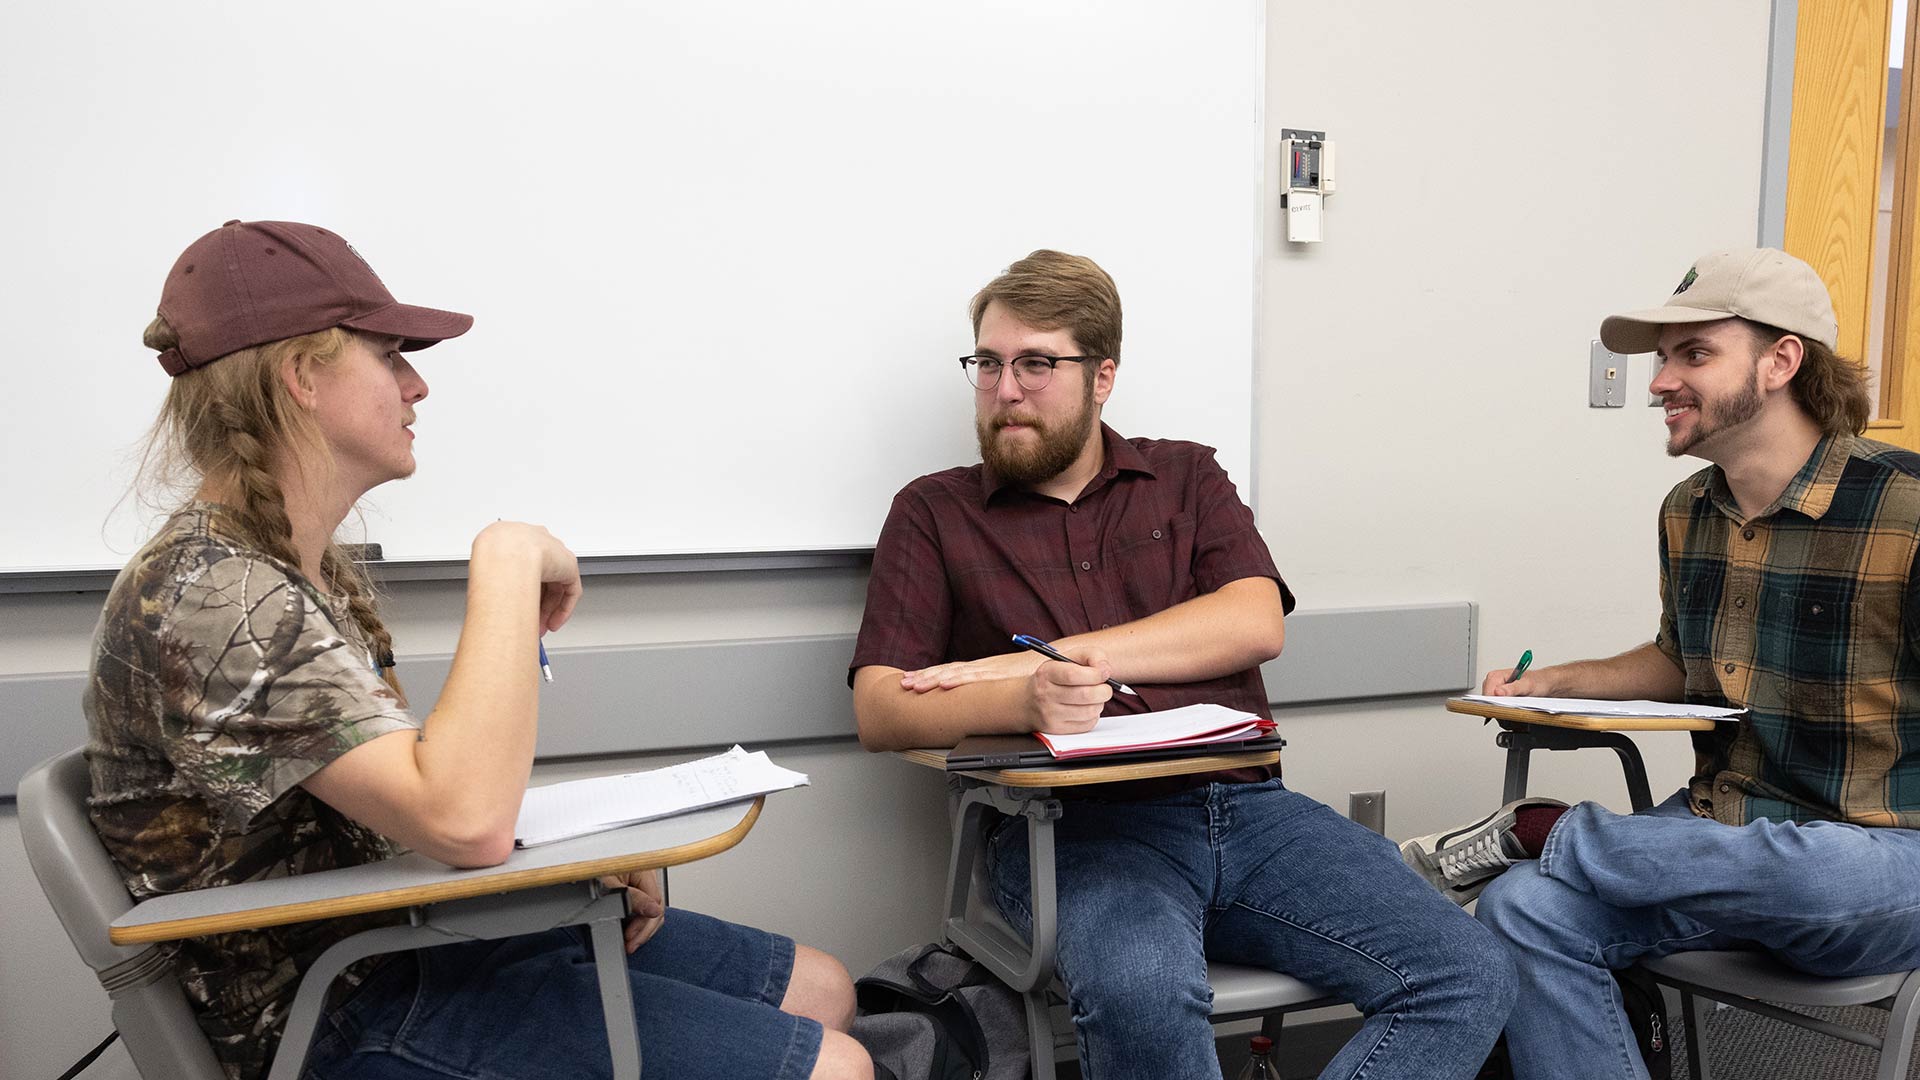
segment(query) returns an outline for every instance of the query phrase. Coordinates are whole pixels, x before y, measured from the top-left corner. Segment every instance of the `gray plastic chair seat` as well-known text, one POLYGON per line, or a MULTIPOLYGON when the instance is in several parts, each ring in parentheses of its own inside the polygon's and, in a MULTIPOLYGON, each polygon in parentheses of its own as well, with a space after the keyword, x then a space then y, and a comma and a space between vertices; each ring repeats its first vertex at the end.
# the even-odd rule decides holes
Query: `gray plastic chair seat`
MULTIPOLYGON (((1318 987, 1288 975, 1262 968, 1219 962, 1208 962, 1208 981, 1213 990, 1212 1017, 1216 1023, 1284 1011, 1295 1011, 1324 1004, 1336 1004, 1341 1000, 1318 987)), ((974 916, 980 921, 1016 938, 1018 933, 989 905, 983 905, 974 916)), ((1064 989, 1056 979, 1053 989, 1064 997, 1064 989)), ((1072 1045, 1071 1030, 1067 1027, 1064 1044, 1072 1045)))
MULTIPOLYGON (((1229 964, 1209 963, 1208 980, 1213 989, 1212 1021, 1217 1024, 1256 1017, 1264 1017, 1262 1032, 1278 1042, 1281 1031, 1281 1017, 1290 1012, 1340 1003, 1342 999, 1290 976, 1260 968, 1229 964)), ((1065 991, 1056 979, 1050 991, 1056 1002, 1050 1011, 1050 1023, 1056 1060, 1071 1060, 1078 1051, 1069 1009, 1064 1003, 1065 991)))
POLYGON ((1920 970, 1851 977, 1825 977, 1794 971, 1760 951, 1731 950, 1684 952, 1642 962, 1640 966, 1657 980, 1680 989, 1687 1020, 1689 1068, 1695 1080, 1712 1080, 1711 1063, 1704 1051, 1708 1012, 1705 1000, 1719 1001, 1735 1007, 1878 1051, 1875 1080, 1904 1080, 1908 1073, 1916 1025, 1920 1016, 1920 970), (1790 1009, 1784 1005, 1808 1007, 1871 1006, 1888 1012, 1885 1035, 1790 1009))
POLYGON ((1698 951, 1677 953, 1644 962, 1640 965, 1658 977, 1767 1001, 1808 1006, 1834 1007, 1869 1004, 1890 999, 1896 995, 1910 974, 1905 971, 1879 975, 1847 977, 1822 977, 1792 970, 1761 951, 1698 951))
POLYGON ((1288 975, 1261 968, 1224 963, 1209 963, 1208 980, 1213 989, 1213 1016, 1216 1022, 1284 1010, 1297 1010, 1317 1004, 1333 1004, 1341 1000, 1318 987, 1288 975))

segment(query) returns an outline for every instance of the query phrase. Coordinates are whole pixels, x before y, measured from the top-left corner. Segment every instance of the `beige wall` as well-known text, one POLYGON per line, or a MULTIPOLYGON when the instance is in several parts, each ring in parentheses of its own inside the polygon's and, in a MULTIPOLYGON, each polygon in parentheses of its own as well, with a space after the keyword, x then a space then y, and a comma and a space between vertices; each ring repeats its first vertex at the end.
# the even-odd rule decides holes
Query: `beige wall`
MULTIPOLYGON (((1290 582, 1309 608, 1467 599, 1481 604, 1481 667, 1505 664, 1530 647, 1543 662, 1625 648, 1649 636, 1656 613, 1653 524, 1657 497, 1691 466, 1663 457, 1658 413, 1638 405, 1606 411, 1585 408, 1587 343, 1604 313, 1657 302, 1697 253, 1751 242, 1759 187, 1767 6, 1746 1, 1446 5, 1401 1, 1368 5, 1269 4, 1267 127, 1324 127, 1339 144, 1340 192, 1329 201, 1325 244, 1300 250, 1266 239, 1258 418, 1259 522, 1290 582)), ((813 789, 780 796, 740 851, 675 875, 674 901, 793 933, 863 968, 894 948, 931 936, 944 840, 939 779, 835 741, 786 747, 776 757, 813 775, 813 789)), ((1499 761, 1487 730, 1423 700, 1303 708, 1284 715, 1290 783, 1343 809, 1347 790, 1387 788, 1392 835, 1421 833, 1482 808, 1498 793, 1499 761)), ((566 643, 576 645, 846 632, 856 627, 864 582, 857 573, 824 571, 597 580, 566 643)), ((108 1030, 104 998, 74 958, 26 869, 10 808, 0 821, 0 1077, 51 1077, 108 1030)), ((81 668, 97 596, 0 597, 0 674, 81 668)), ((457 634, 460 588, 431 582, 397 589, 389 614, 410 651, 449 650, 457 634)), ((1609 755, 1538 764, 1535 790, 1625 800, 1609 755)), ((1687 772, 1683 741, 1645 739, 1656 788, 1672 789, 1687 772)), ((542 769, 549 776, 646 764, 621 758, 542 769)), ((1648 372, 1636 365, 1629 401, 1640 398, 1648 372)), ((112 1056, 94 1075, 132 1075, 112 1056)))
MULTIPOLYGON (((1260 524, 1303 604, 1317 608, 1466 598, 1480 604, 1480 668, 1510 665, 1529 647, 1540 663, 1618 651, 1650 638, 1658 618, 1654 517, 1661 494, 1700 463, 1666 459, 1659 411, 1645 407, 1646 362, 1633 364, 1625 409, 1586 407, 1587 349, 1604 314, 1660 303, 1698 253, 1755 242, 1768 6, 1739 0, 1678 6, 1651 2, 1543 4, 1510 1, 1463 6, 1425 4, 1269 5, 1267 126, 1325 129, 1338 147, 1338 193, 1327 199, 1326 243, 1300 248, 1271 235, 1265 245, 1258 444, 1260 524)), ((1289 779, 1315 794, 1386 787, 1392 833, 1419 833, 1475 811, 1499 788, 1491 732, 1422 701, 1311 710, 1289 719, 1289 779)), ((1534 790, 1625 799, 1612 755, 1588 752, 1537 764, 1534 790)), ((1690 765, 1682 738, 1644 739, 1656 791, 1676 789, 1690 765)))

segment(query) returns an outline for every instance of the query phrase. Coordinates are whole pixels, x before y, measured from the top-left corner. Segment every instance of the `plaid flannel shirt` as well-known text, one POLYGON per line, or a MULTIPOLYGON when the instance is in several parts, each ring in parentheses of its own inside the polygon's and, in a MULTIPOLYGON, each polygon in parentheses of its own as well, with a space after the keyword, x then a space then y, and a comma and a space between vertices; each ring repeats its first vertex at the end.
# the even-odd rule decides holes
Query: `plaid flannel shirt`
POLYGON ((1746 716, 1693 736, 1698 765, 1689 790, 1694 813, 1735 825, 1761 818, 1798 821, 1837 820, 1868 826, 1920 827, 1920 665, 1915 620, 1920 614, 1920 454, 1845 434, 1826 436, 1774 504, 1750 518, 1743 517, 1718 466, 1705 469, 1674 488, 1665 501, 1660 522, 1662 619, 1656 645, 1684 671, 1688 702, 1747 708, 1746 716))

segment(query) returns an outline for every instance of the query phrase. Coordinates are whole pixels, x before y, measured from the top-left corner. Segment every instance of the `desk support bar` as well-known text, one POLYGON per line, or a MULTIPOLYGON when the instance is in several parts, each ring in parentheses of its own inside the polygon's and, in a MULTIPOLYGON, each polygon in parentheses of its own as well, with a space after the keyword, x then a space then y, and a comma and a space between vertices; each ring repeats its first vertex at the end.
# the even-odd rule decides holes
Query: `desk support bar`
POLYGON ((637 1020, 632 999, 632 986, 626 963, 623 926, 628 911, 623 888, 619 896, 604 896, 597 903, 618 900, 612 907, 617 913, 610 917, 595 918, 589 923, 595 965, 600 985, 602 1006, 615 1080, 640 1080, 641 1053, 637 1036, 637 1020))
POLYGON ((608 892, 595 880, 408 908, 410 925, 377 928, 343 939, 324 951, 303 976, 268 1080, 296 1080, 304 1065, 328 990, 340 971, 369 956, 469 941, 499 939, 571 925, 589 925, 616 1080, 640 1080, 640 1050, 626 965, 622 924, 628 913, 625 889, 608 892))
POLYGON ((1055 883, 1053 822, 1062 814, 1061 804, 1046 788, 1010 789, 982 785, 964 791, 955 817, 945 927, 949 938, 1019 992, 1044 991, 1054 975, 1051 966, 1054 942, 1053 918, 1040 918, 1039 913, 1054 910, 1055 883), (974 865, 984 856, 988 809, 1009 817, 1026 817, 1028 827, 1031 903, 1036 916, 1031 943, 1019 943, 997 929, 970 923, 966 918, 974 865))
POLYGON ((1050 1039, 1042 1046, 1037 1033, 1051 1031, 1049 990, 1054 976, 1052 963, 1057 930, 1054 823, 1063 814, 1062 805, 1047 788, 1008 788, 962 777, 962 791, 954 811, 947 907, 942 927, 947 941, 967 953, 1022 995, 1027 1012, 1033 1080, 1053 1080, 1055 1048, 1050 1039), (1027 819, 1030 875, 1031 944, 1021 942, 994 926, 967 919, 974 867, 984 859, 989 812, 1027 819))
POLYGON ((1496 744, 1507 749, 1507 761, 1502 802, 1508 803, 1525 797, 1528 784, 1530 754, 1532 750, 1567 750, 1601 747, 1613 749, 1619 757, 1627 786, 1632 809, 1636 811, 1647 809, 1653 805, 1647 773, 1638 746, 1627 736, 1618 732, 1597 732, 1519 724, 1501 719, 1502 731, 1496 736, 1496 744))

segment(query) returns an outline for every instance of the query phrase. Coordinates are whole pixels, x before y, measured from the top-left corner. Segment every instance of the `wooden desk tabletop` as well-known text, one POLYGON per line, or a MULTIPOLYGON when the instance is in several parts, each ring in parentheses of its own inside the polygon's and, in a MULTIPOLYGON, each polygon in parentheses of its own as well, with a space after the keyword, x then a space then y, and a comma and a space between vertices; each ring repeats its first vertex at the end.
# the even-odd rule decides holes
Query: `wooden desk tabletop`
POLYGON ((1587 731, 1705 731, 1714 729, 1715 721, 1703 718, 1671 717, 1612 717, 1585 715, 1555 714, 1453 698, 1446 702, 1447 711, 1510 722, 1587 731))
POLYGON ((737 844, 755 824, 765 797, 513 852, 502 865, 460 871, 415 853, 367 865, 165 895, 142 902, 113 922, 109 939, 116 944, 146 943, 401 908, 591 879, 599 876, 682 864, 715 855, 737 844))
MULTIPOLYGON (((1075 765, 1070 763, 996 769, 963 770, 957 774, 986 782, 1011 787, 1048 788, 1077 786, 1182 775, 1226 769, 1273 765, 1281 759, 1279 750, 1269 750, 1096 765, 1075 765)), ((897 756, 910 762, 944 771, 946 762, 944 749, 910 749, 897 752, 897 756)))

